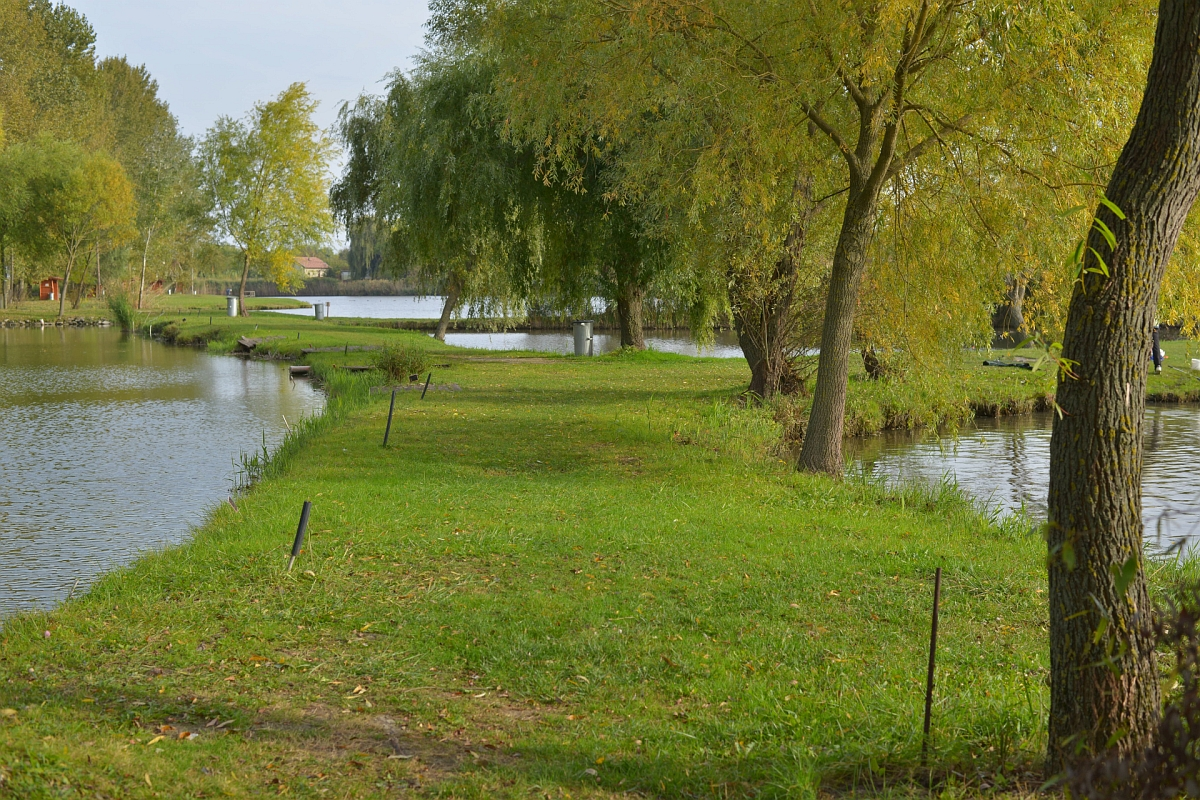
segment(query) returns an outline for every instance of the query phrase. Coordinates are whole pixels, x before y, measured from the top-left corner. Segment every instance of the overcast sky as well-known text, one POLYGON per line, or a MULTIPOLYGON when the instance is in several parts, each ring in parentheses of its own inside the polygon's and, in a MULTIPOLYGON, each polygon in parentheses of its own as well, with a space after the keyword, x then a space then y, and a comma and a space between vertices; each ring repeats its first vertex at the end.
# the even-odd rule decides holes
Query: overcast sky
POLYGON ((423 42, 427 0, 66 0, 86 16, 96 31, 98 56, 125 55, 132 64, 145 64, 160 86, 160 93, 179 119, 185 134, 200 135, 221 115, 242 116, 257 101, 270 99, 295 81, 304 81, 319 100, 318 121, 327 128, 334 119, 339 105, 365 91, 380 93, 382 77, 398 67, 407 69, 423 42))

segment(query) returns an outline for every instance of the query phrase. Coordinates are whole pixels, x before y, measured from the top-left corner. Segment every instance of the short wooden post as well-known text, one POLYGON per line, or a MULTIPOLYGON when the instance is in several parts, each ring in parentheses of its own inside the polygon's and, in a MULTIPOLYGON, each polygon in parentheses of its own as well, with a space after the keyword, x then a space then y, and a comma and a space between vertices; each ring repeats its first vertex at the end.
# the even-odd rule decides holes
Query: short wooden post
POLYGON ((390 433, 390 429, 392 422, 397 389, 393 388, 391 395, 391 398, 385 434, 383 441, 383 447, 386 447, 390 433))
POLYGON ((287 568, 288 572, 292 569, 293 565, 301 550, 311 510, 311 502, 306 500, 303 506, 302 512, 287 568))

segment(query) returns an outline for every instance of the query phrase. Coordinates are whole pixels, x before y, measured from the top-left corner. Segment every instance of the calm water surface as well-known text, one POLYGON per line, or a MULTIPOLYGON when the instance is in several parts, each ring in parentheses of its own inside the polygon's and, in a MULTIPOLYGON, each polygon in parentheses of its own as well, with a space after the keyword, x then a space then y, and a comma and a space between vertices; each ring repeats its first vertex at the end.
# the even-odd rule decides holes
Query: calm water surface
MULTIPOLYGON (((297 298, 312 304, 329 302, 328 316, 382 319, 439 319, 445 298, 439 296, 419 297, 408 296, 378 297, 339 296, 317 297, 297 298)), ((447 333, 447 344, 463 347, 494 350, 518 350, 573 354, 573 335, 570 331, 489 333, 463 332, 447 333)), ((689 333, 654 332, 646 338, 647 346, 658 351, 695 356, 741 358, 742 353, 735 334, 730 331, 719 331, 712 346, 701 348, 692 339, 689 333)), ((594 348, 598 354, 619 350, 619 336, 607 333, 595 333, 594 348)), ((311 308, 281 310, 277 313, 312 316, 314 312, 311 308)), ((597 301, 600 308, 604 301, 597 301)))
MULTIPOLYGON (((965 491, 989 505, 1009 512, 1023 508, 1038 518, 1045 518, 1049 469, 1049 446, 1053 415, 1049 413, 1029 416, 978 420, 956 438, 895 433, 848 442, 854 468, 890 481, 918 479, 937 483, 944 475, 954 479, 965 491)), ((1147 539, 1162 547, 1184 538, 1192 548, 1200 543, 1200 408, 1193 406, 1149 405, 1146 414, 1145 437, 1146 449, 1143 479, 1143 513, 1147 539)))
POLYGON ((0 615, 24 608, 52 606, 73 591, 81 592, 103 571, 128 563, 144 552, 183 541, 213 506, 228 495, 236 478, 239 456, 279 442, 285 431, 284 416, 291 423, 320 410, 324 397, 304 381, 292 383, 282 365, 209 355, 191 349, 168 347, 107 329, 49 329, 0 329, 0 615))

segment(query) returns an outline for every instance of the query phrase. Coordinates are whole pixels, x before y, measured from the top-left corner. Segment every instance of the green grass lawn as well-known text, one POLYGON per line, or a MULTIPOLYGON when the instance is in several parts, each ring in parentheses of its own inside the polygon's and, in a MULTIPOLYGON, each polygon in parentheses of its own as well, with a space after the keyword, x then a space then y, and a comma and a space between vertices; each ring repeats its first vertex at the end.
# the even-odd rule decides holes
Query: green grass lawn
MULTIPOLYGON (((258 485, 231 505, 220 505, 189 545, 146 557, 56 610, 11 618, 0 633, 0 797, 452 797, 456 798, 797 797, 837 794, 920 796, 931 773, 944 797, 1028 792, 1040 785, 1048 666, 1043 542, 1020 522, 989 519, 948 488, 899 490, 797 474, 786 459, 776 409, 743 408, 736 400, 747 378, 744 362, 651 354, 481 362, 446 357, 454 351, 417 333, 346 327, 264 313, 245 320, 214 317, 210 349, 228 349, 237 335, 281 336, 267 345, 283 355, 304 347, 406 341, 435 350, 435 384, 458 383, 463 391, 399 392, 389 448, 381 447, 388 397, 365 392, 379 373, 349 375, 335 368, 370 354, 324 353, 308 356, 333 392, 329 413, 294 438, 258 485), (929 771, 920 769, 921 723, 933 573, 944 568, 942 625, 929 771), (314 502, 308 544, 291 574, 284 567, 303 500, 314 502)), ((965 392, 1036 396, 1045 374, 971 366, 975 381, 965 392)), ((886 398, 884 386, 856 378, 853 398, 886 398)), ((211 329, 191 316, 174 334, 183 340, 211 329)))
MULTIPOLYGON (((990 522, 951 492, 903 492, 800 475, 772 455, 779 429, 767 414, 730 403, 744 379, 735 361, 629 356, 530 363, 455 363, 434 377, 463 386, 462 392, 399 393, 389 449, 380 447, 387 398, 363 398, 363 379, 333 378, 343 393, 331 411, 235 509, 223 504, 190 545, 145 558, 52 613, 24 615, 6 622, 0 652, 0 796, 256 796, 286 792, 294 796, 615 797, 630 792, 659 797, 784 797, 891 784, 903 795, 917 770, 932 571, 945 569, 943 628, 932 746, 935 771, 960 793, 1033 778, 1044 736, 1046 650, 1042 543, 1035 533, 990 522), (314 501, 310 543, 290 575, 283 570, 301 502, 314 501)), ((327 371, 340 354, 322 354, 317 365, 327 371)))

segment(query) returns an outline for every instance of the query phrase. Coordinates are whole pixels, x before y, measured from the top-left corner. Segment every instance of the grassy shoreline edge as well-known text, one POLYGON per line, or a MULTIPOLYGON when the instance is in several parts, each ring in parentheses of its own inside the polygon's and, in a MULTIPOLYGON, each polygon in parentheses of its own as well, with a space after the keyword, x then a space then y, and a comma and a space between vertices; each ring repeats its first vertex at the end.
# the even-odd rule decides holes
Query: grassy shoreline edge
MULTIPOLYGON (((780 427, 768 412, 733 405, 741 365, 648 355, 453 363, 449 370, 465 392, 400 397, 393 448, 377 446, 387 400, 366 394, 367 378, 340 370, 345 354, 321 353, 308 358, 331 392, 327 410, 283 444, 236 510, 220 505, 190 544, 152 555, 100 581, 88 595, 52 611, 13 617, 0 640, 0 797, 229 795, 510 797, 718 796, 793 797, 848 792, 901 796, 918 791, 920 685, 931 568, 946 568, 946 631, 937 711, 934 778, 947 796, 1030 792, 1038 783, 1045 699, 1044 584, 1040 538, 1017 522, 991 519, 949 486, 888 488, 798 475, 772 455, 780 427), (311 544, 293 576, 280 570, 302 498, 317 503, 311 544)), ((341 333, 299 329, 314 345, 341 333)), ((1157 583, 1170 583, 1172 568, 1163 564, 1157 583)))

